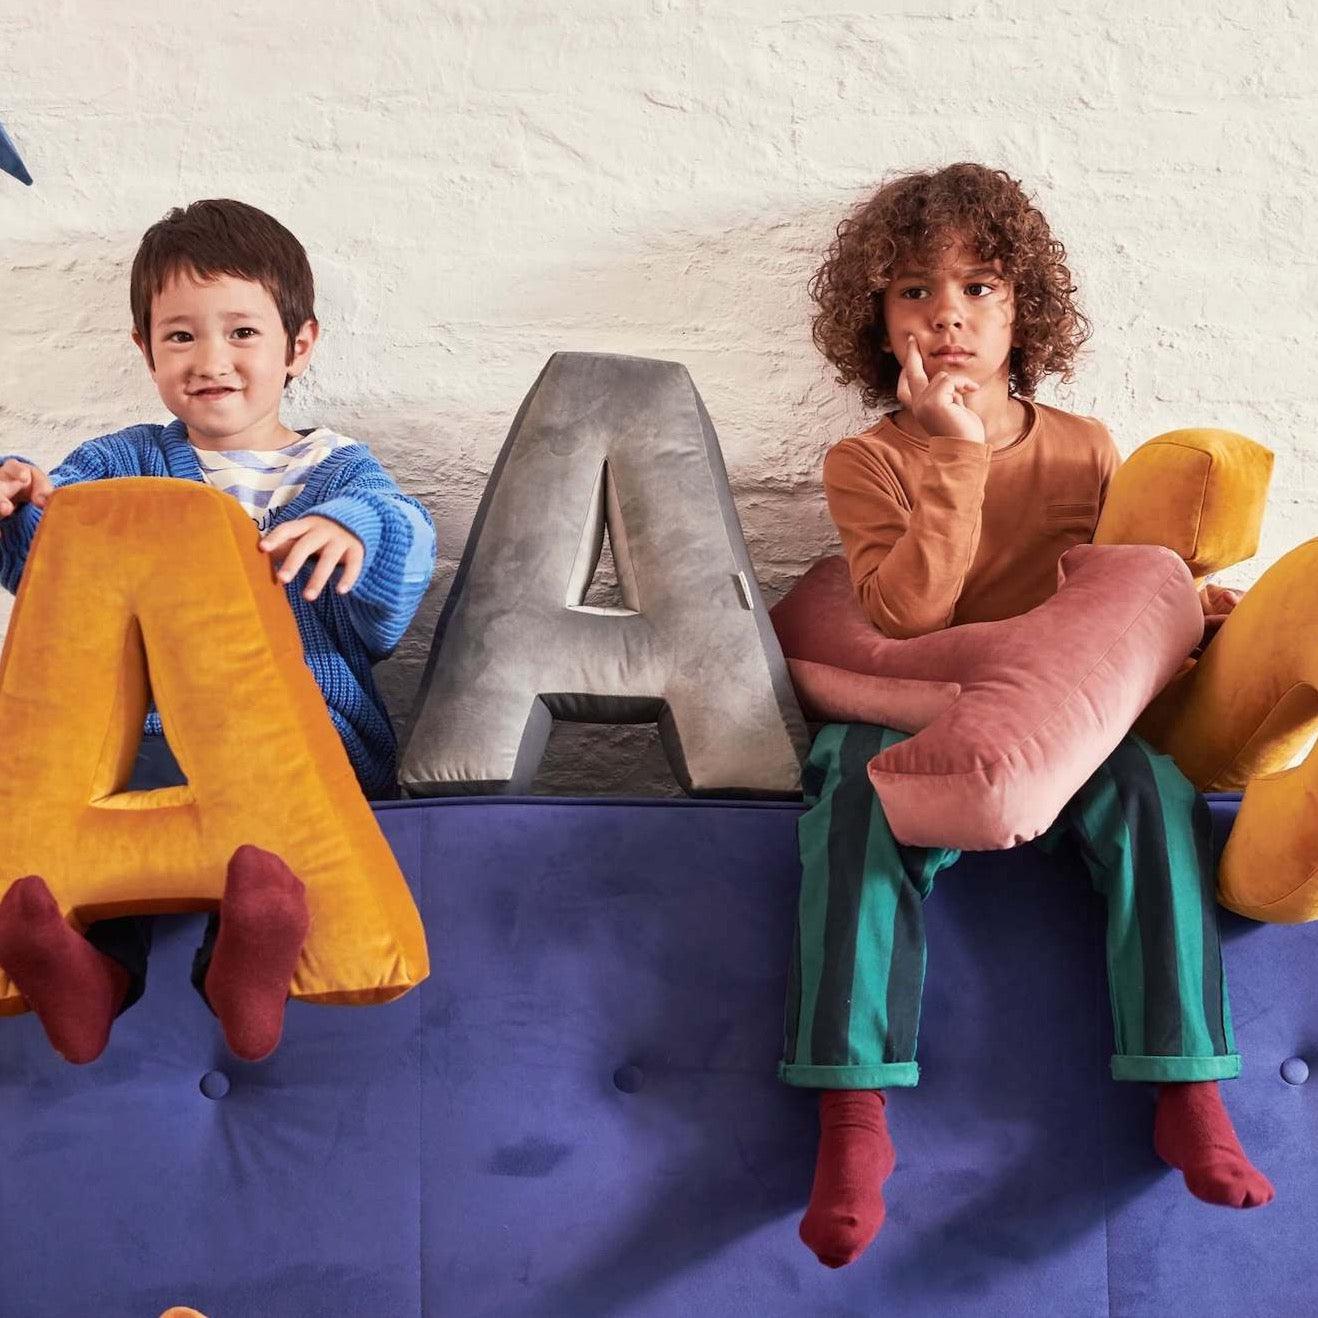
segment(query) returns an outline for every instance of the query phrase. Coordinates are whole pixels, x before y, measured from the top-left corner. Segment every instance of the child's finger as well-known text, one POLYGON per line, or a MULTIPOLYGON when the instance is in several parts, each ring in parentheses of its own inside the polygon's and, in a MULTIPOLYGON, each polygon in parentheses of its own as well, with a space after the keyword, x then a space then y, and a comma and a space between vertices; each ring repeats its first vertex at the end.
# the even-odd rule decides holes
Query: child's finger
POLYGON ((351 590, 358 580, 364 560, 364 552, 359 545, 354 544, 347 549, 343 561, 343 568, 337 588, 340 594, 346 594, 351 590))
POLYGON ((905 370, 909 373, 912 390, 918 392, 928 385, 929 380, 925 372, 921 355, 914 335, 908 335, 904 363, 905 370))
POLYGON ((37 508, 44 508, 54 490, 53 484, 44 472, 34 470, 30 494, 30 500, 37 508))
POLYGON ((322 533, 313 531, 303 534, 290 548, 277 573, 280 580, 286 582, 294 579, 309 557, 318 552, 327 537, 322 533))
POLYGON ((317 563, 303 591, 303 597, 309 601, 314 601, 328 583, 329 578, 337 564, 337 558, 330 552, 322 552, 318 558, 317 563))
POLYGON ((952 408, 965 407, 965 401, 960 391, 961 383, 958 378, 948 373, 940 371, 931 379, 923 401, 944 408, 952 408))
POLYGON ((273 552, 283 545, 297 539, 301 535, 309 529, 307 519, 296 519, 273 529, 264 536, 258 545, 263 552, 273 552))
POLYGON ((954 379, 947 371, 939 371, 929 380, 926 391, 927 398, 945 404, 952 402, 955 397, 954 379))
POLYGON ((286 583, 294 580, 314 551, 313 547, 300 540, 292 546, 278 568, 276 575, 279 581, 286 583))
POLYGON ((319 552, 316 565, 304 588, 303 597, 310 601, 316 599, 326 586, 345 553, 346 546, 338 544, 333 537, 327 537, 319 552))
POLYGON ((936 397, 942 402, 954 404, 960 402, 963 392, 972 392, 978 389, 979 385, 965 377, 946 371, 938 371, 930 381, 928 388, 931 396, 936 397))

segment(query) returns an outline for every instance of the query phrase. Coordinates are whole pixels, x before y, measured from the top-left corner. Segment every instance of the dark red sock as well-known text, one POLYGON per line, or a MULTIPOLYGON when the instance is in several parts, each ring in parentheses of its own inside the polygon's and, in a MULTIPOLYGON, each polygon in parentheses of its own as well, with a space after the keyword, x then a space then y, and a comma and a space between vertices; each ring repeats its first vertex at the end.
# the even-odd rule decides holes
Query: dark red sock
POLYGON ((53 1048, 70 1062, 80 1064, 92 1061, 103 1053, 116 1014, 128 990, 131 976, 119 963, 97 949, 67 923, 44 880, 35 874, 16 881, 0 901, 0 962, 39 1019, 53 1048))
POLYGON ((219 1019, 230 1049, 243 1060, 257 1061, 269 1055, 279 1043, 290 984, 310 925, 304 885, 277 855, 247 844, 236 850, 229 863, 220 912, 220 926, 212 960, 205 979, 206 997, 219 1019))
POLYGON ((1181 1171, 1191 1193, 1208 1203, 1239 1208, 1267 1205, 1276 1193, 1269 1180, 1253 1167, 1242 1149, 1220 1096, 1217 1081, 1162 1084, 1159 1088, 1155 1115, 1154 1150, 1167 1164, 1181 1171))
POLYGON ((824 1264, 834 1268, 844 1267, 862 1254, 882 1224, 886 1213, 881 1187, 893 1170, 896 1156, 886 1126, 885 1109, 886 1099, 882 1091, 821 1091, 819 1105, 821 1133, 811 1200, 799 1228, 801 1238, 824 1264))

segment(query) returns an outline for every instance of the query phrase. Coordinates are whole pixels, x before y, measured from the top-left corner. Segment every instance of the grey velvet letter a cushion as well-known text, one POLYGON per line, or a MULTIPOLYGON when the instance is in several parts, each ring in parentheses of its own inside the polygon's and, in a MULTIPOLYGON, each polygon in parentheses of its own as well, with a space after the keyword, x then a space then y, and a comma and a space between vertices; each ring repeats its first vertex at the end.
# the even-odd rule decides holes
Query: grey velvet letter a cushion
POLYGON ((559 353, 552 356, 521 406, 491 475, 434 638, 402 763, 401 780, 411 795, 528 790, 555 718, 594 722, 657 722, 669 761, 684 790, 696 794, 786 795, 798 791, 806 731, 747 553, 713 427, 686 368, 676 363, 604 354, 559 353), (607 522, 624 608, 583 605, 601 552, 607 522))

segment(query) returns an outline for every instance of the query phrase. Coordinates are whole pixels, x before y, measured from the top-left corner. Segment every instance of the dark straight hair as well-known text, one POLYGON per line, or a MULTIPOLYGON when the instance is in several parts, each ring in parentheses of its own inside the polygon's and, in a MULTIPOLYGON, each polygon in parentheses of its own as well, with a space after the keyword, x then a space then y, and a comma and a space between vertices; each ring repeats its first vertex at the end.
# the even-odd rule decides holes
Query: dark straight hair
POLYGON ((175 208, 145 232, 133 262, 130 280, 130 300, 134 327, 143 341, 149 362, 154 366, 150 337, 152 301, 168 279, 183 270, 205 280, 223 275, 259 282, 270 294, 279 311, 288 342, 288 356, 291 361, 296 336, 306 321, 315 319, 313 277, 305 250, 296 237, 270 215, 246 203, 226 199, 198 200, 183 208, 175 208))

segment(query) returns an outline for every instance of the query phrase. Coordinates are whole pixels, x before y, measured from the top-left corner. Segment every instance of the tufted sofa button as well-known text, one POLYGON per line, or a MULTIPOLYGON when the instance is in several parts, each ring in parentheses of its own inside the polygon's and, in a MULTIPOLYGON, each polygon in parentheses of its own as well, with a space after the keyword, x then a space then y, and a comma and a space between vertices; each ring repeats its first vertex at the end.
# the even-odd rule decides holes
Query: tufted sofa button
POLYGON ((1290 1057, 1282 1064, 1280 1071, 1282 1079, 1287 1083, 1293 1085, 1301 1085, 1307 1081, 1309 1074, 1309 1068, 1306 1062, 1300 1057, 1290 1057))
POLYGON ((638 1066, 632 1065, 624 1065, 615 1070, 613 1077, 613 1083, 618 1090, 624 1093, 633 1094, 639 1091, 644 1083, 644 1074, 638 1066))
POLYGON ((229 1092, 230 1084, 229 1078, 222 1071, 212 1070, 204 1075, 200 1082, 200 1089, 203 1095, 210 1099, 215 1100, 221 1099, 229 1092))

